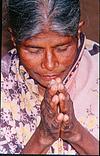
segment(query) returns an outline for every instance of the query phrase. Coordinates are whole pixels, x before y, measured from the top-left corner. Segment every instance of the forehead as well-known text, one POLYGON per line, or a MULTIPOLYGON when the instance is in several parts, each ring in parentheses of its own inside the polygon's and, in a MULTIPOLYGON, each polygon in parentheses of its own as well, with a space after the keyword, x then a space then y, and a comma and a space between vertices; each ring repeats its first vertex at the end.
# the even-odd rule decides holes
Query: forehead
POLYGON ((43 44, 47 44, 45 43, 53 45, 60 44, 69 43, 67 42, 75 41, 75 37, 74 36, 70 36, 66 35, 67 36, 62 35, 59 33, 51 31, 47 31, 49 32, 43 32, 35 35, 27 39, 28 40, 23 41, 23 44, 27 45, 32 44, 38 45, 38 44, 42 45, 43 44))

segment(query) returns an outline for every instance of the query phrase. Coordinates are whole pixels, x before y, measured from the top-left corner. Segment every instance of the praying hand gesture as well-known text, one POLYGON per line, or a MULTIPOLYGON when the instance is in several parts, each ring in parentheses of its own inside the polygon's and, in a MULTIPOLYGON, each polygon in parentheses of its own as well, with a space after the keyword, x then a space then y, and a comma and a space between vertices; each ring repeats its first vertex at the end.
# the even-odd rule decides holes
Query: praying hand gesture
POLYGON ((73 103, 67 91, 60 78, 55 79, 57 80, 52 80, 45 92, 44 98, 41 104, 41 119, 40 123, 35 132, 26 146, 22 152, 23 153, 32 153, 37 154, 41 153, 42 154, 47 153, 50 147, 54 142, 60 138, 69 143, 79 154, 84 154, 82 155, 89 154, 94 154, 98 153, 98 141, 81 125, 76 118, 74 112, 73 103), (92 148, 92 145, 94 145, 94 148, 92 148))
POLYGON ((72 138, 72 130, 77 122, 77 121, 74 114, 73 105, 72 100, 71 100, 69 95, 65 87, 62 83, 60 78, 55 79, 57 80, 52 80, 48 87, 48 89, 46 90, 44 98, 41 105, 41 122, 40 124, 42 128, 42 132, 44 129, 44 134, 45 138, 47 137, 50 139, 46 139, 46 143, 47 141, 48 140, 51 144, 55 141, 60 137, 60 138, 65 139, 65 137, 69 139, 72 138))

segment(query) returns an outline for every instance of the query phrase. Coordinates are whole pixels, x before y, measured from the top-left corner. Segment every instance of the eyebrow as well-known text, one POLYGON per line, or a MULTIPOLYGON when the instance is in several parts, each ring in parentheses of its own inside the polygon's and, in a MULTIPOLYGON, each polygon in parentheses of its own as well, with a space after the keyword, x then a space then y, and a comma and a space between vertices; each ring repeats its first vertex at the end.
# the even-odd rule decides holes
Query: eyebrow
POLYGON ((42 48, 42 49, 44 48, 40 46, 30 45, 23 45, 24 47, 29 48, 42 48))
POLYGON ((59 46, 63 46, 69 44, 73 43, 71 42, 73 41, 70 41, 66 43, 61 44, 63 43, 60 43, 55 46, 55 47, 59 46))
POLYGON ((54 46, 52 46, 52 48, 56 48, 60 46, 63 46, 71 44, 73 41, 72 40, 64 43, 59 43, 54 46))
MULTIPOLYGON (((28 44, 24 45, 26 44, 22 44, 23 47, 30 48, 37 48, 44 49, 44 47, 38 45, 28 44)), ((67 45, 72 43, 74 41, 72 40, 71 40, 67 42, 66 41, 62 43, 59 43, 53 46, 50 47, 55 48, 61 46, 67 45)))

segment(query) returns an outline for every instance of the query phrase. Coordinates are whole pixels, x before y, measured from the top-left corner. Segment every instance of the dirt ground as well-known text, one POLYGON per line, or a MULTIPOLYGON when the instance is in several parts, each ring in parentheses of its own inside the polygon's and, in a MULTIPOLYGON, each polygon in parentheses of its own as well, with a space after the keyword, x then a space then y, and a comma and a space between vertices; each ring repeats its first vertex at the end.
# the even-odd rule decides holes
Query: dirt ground
MULTIPOLYGON (((86 21, 85 23, 84 30, 86 34, 88 39, 95 40, 93 41, 99 42, 99 17, 100 19, 99 14, 100 14, 99 11, 99 0, 80 0, 81 4, 81 12, 82 16, 81 18, 86 21)), ((10 35, 7 31, 7 27, 4 28, 3 26, 2 31, 2 55, 4 55, 7 51, 11 49, 12 47, 10 39, 10 35)), ((5 10, 4 8, 3 10, 5 10)), ((4 13, 5 15, 5 12, 4 13)))

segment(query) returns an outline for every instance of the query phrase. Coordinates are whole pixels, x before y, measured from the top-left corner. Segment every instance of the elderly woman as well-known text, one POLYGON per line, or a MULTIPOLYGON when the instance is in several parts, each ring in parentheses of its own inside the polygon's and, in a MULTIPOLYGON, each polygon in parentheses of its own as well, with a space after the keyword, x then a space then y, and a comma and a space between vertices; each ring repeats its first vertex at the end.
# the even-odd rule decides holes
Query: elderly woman
POLYGON ((15 48, 11 50, 2 58, 2 68, 1 85, 2 97, 1 114, 0 153, 8 153, 16 154, 20 153, 27 154, 66 154, 94 155, 98 154, 98 87, 98 76, 97 63, 98 59, 97 55, 98 51, 98 44, 92 41, 87 40, 81 29, 83 22, 80 22, 80 7, 79 0, 29 0, 31 1, 23 0, 9 0, 8 7, 9 20, 10 24, 9 30, 11 34, 11 39, 15 48))

